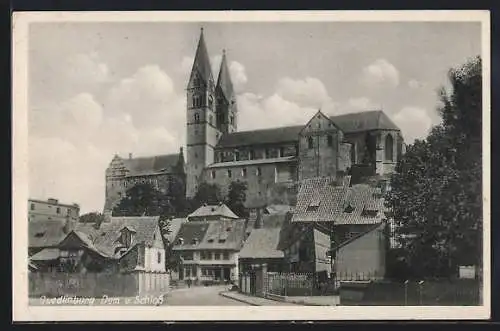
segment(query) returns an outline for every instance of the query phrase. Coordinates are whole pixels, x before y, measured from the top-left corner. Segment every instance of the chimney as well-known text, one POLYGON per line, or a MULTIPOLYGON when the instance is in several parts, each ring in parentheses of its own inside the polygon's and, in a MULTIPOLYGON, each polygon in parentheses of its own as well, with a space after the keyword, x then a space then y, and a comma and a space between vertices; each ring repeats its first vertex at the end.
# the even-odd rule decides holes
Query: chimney
POLYGON ((129 159, 132 159, 133 155, 132 153, 129 153, 129 159))

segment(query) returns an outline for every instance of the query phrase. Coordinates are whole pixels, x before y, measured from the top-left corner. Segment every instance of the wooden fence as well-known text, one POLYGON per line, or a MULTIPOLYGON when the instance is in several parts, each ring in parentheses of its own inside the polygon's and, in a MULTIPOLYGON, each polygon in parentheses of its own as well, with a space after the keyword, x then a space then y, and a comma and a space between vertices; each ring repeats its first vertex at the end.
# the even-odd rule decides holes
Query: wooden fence
POLYGON ((76 273, 50 273, 34 272, 29 274, 29 297, 39 297, 43 296, 48 297, 68 296, 85 297, 101 297, 104 295, 116 297, 132 297, 138 295, 158 293, 164 293, 168 291, 169 285, 169 274, 149 273, 138 272, 136 273, 86 273, 82 274, 76 273))

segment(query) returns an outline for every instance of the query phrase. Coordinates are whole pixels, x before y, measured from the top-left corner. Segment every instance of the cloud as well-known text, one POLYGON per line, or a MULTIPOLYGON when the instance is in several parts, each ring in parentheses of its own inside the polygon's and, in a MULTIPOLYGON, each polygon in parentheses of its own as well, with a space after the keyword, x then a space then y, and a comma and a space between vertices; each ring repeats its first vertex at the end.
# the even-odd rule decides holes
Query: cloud
POLYGON ((408 84, 407 82, 409 88, 413 89, 417 89, 422 87, 423 85, 422 83, 417 80, 413 79, 412 79, 408 81, 408 84))
POLYGON ((248 80, 245 67, 240 63, 235 61, 232 61, 229 66, 230 73, 234 88, 235 88, 236 92, 240 92, 243 87, 244 87, 248 80))
POLYGON ((286 77, 279 80, 276 89, 276 93, 283 98, 296 103, 302 106, 320 108, 325 104, 331 102, 331 100, 323 83, 319 79, 310 77, 303 79, 294 79, 286 77))
POLYGON ((302 107, 295 103, 284 99, 279 94, 274 94, 268 97, 264 97, 251 93, 244 93, 237 97, 239 116, 238 122, 239 130, 249 130, 254 129, 276 127, 276 122, 281 126, 305 124, 318 110, 314 108, 302 107))
POLYGON ((29 114, 30 195, 41 198, 53 196, 65 201, 81 203, 83 213, 92 210, 101 210, 104 202, 104 172, 115 153, 125 156, 130 152, 136 155, 147 155, 177 153, 184 142, 185 130, 185 97, 177 93, 169 76, 156 65, 149 65, 138 69, 133 75, 118 82, 109 89, 102 106, 91 93, 80 93, 62 102, 40 109, 32 109, 29 114))
POLYGON ((66 60, 62 67, 67 79, 74 83, 85 86, 102 83, 106 82, 110 80, 110 71, 106 63, 102 62, 97 52, 92 52, 88 53, 81 53, 73 55, 66 59, 66 60))
POLYGON ((354 97, 356 98, 351 98, 344 102, 339 105, 336 110, 337 113, 351 113, 365 111, 380 108, 374 101, 367 97, 354 97))
POLYGON ((416 139, 421 139, 426 137, 432 125, 432 120, 425 109, 417 107, 408 106, 403 108, 397 113, 392 117, 393 121, 400 127, 406 143, 412 143, 416 139))
POLYGON ((396 67, 389 62, 385 59, 378 59, 363 69, 362 75, 362 79, 363 83, 369 87, 377 88, 378 87, 389 87, 393 88, 399 86, 399 73, 396 67))

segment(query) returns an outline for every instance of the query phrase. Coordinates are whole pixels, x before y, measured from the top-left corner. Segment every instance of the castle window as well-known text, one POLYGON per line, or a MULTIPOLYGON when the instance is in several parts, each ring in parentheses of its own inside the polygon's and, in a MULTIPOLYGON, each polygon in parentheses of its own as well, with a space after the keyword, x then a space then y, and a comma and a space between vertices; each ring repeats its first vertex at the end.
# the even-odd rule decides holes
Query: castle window
POLYGON ((258 167, 256 172, 257 176, 261 176, 262 175, 262 171, 260 167, 258 167))
POLYGON ((308 148, 311 149, 313 148, 313 139, 314 138, 310 137, 308 139, 308 148))
POLYGON ((248 169, 244 168, 242 170, 242 177, 246 177, 247 175, 247 170, 248 169))
POLYGON ((35 205, 33 202, 30 207, 31 210, 35 210, 35 205))
POLYGON ((216 177, 216 172, 214 169, 211 173, 212 180, 213 179, 217 178, 216 177))
POLYGON ((333 137, 332 135, 328 135, 327 138, 327 142, 329 147, 333 146, 333 137))
POLYGON ((195 123, 199 123, 200 121, 199 114, 197 113, 194 114, 194 119, 195 123))
POLYGON ((392 134, 391 136, 390 134, 386 136, 385 143, 385 159, 388 161, 393 161, 393 141, 392 134))
POLYGON ((228 177, 231 178, 232 176, 232 171, 231 170, 227 170, 228 177))

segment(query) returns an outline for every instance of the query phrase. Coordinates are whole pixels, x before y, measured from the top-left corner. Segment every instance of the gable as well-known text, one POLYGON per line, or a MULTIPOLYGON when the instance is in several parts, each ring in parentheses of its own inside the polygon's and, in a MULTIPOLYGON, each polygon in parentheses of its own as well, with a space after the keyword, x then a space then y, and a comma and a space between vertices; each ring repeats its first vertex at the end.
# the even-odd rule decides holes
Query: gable
POLYGON ((338 132, 339 128, 336 125, 330 118, 326 116, 319 110, 307 123, 300 132, 301 135, 306 135, 319 132, 338 132))

